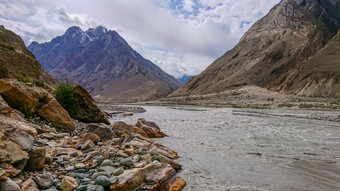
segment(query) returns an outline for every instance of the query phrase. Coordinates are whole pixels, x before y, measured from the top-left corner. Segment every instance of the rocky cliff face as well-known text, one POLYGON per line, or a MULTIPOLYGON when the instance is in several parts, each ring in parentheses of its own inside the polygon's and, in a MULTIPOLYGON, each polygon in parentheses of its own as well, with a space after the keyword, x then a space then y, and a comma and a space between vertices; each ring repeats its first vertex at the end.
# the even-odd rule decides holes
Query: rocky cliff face
POLYGON ((103 27, 100 26, 95 29, 90 29, 84 32, 78 27, 70 27, 63 36, 57 37, 50 42, 41 44, 34 42, 27 48, 32 51, 40 62, 45 70, 59 80, 67 79, 71 79, 75 82, 78 82, 93 95, 95 99, 106 101, 132 101, 153 99, 166 96, 179 87, 179 83, 151 62, 145 59, 130 47, 127 42, 114 31, 108 31, 103 27))
MULTIPOLYGON (((192 78, 182 87, 170 95, 173 96, 196 94, 203 94, 219 92, 232 88, 248 85, 254 85, 284 92, 305 94, 312 96, 316 95, 325 96, 335 96, 339 94, 337 89, 338 81, 328 79, 334 79, 339 73, 327 71, 323 71, 323 75, 317 75, 321 72, 318 67, 310 67, 309 75, 303 80, 296 80, 299 78, 288 77, 291 71, 299 71, 308 68, 304 66, 309 59, 318 53, 337 32, 340 27, 340 1, 320 0, 321 1, 309 0, 283 0, 276 6, 264 17, 254 24, 235 47, 219 58, 211 65, 199 75, 192 78), (320 95, 315 88, 316 87, 326 89, 320 95), (297 87, 304 87, 305 91, 298 91, 297 87), (326 81, 330 83, 319 84, 319 81, 326 81), (295 88, 291 88, 293 83, 295 88)), ((331 68, 332 63, 320 62, 326 67, 331 68)))
POLYGON ((0 26, 0 78, 10 78, 20 80, 24 78, 28 79, 32 79, 37 85, 42 86, 46 88, 54 88, 58 83, 55 79, 42 69, 41 66, 32 53, 26 49, 26 47, 22 39, 17 35, 11 31, 5 29, 4 26, 0 26))

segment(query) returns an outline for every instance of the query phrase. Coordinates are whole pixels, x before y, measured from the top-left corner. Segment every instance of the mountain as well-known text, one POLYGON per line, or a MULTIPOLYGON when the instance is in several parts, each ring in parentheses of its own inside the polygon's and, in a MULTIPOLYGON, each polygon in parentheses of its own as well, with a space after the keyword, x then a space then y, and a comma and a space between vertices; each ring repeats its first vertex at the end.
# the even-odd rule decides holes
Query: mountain
POLYGON ((8 78, 20 80, 24 79, 34 81, 38 86, 42 86, 46 88, 53 89, 58 83, 55 79, 42 69, 40 63, 36 60, 34 56, 26 47, 22 39, 17 35, 11 31, 4 28, 4 26, 0 25, 0 78, 8 78))
POLYGON ((144 58, 130 47, 128 43, 115 31, 108 30, 102 26, 84 31, 80 28, 75 26, 68 29, 64 35, 56 37, 49 42, 41 44, 33 42, 27 47, 36 57, 42 65, 43 68, 58 80, 70 79, 75 82, 79 82, 84 88, 88 90, 95 99, 103 101, 135 101, 156 99, 168 95, 179 87, 178 82, 150 61, 144 58))
MULTIPOLYGON (((279 4, 272 8, 268 14, 253 25, 244 35, 236 46, 215 61, 205 70, 199 75, 192 78, 183 86, 169 96, 174 96, 215 93, 247 85, 255 85, 272 90, 289 93, 312 96, 340 96, 339 83, 339 65, 334 61, 330 62, 328 53, 322 48, 333 46, 336 40, 332 39, 337 33, 340 27, 340 0, 282 0, 279 4)), ((333 54, 338 54, 334 48, 333 54)))
POLYGON ((180 85, 184 85, 189 79, 193 77, 194 76, 190 76, 185 74, 186 75, 181 76, 183 77, 177 78, 176 78, 180 85))

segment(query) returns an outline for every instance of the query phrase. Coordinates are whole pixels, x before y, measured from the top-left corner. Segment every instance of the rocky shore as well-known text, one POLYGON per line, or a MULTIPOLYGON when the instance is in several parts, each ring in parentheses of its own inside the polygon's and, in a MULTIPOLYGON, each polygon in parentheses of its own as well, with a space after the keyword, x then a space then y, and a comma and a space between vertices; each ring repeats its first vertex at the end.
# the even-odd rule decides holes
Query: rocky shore
POLYGON ((40 190, 51 191, 72 191, 139 190, 169 190, 173 191, 182 190, 186 184, 185 180, 176 176, 176 172, 182 168, 174 159, 180 158, 177 153, 154 140, 149 138, 160 138, 166 136, 155 123, 140 118, 135 125, 129 125, 123 122, 116 122, 108 125, 107 114, 99 109, 87 92, 78 86, 77 101, 83 115, 79 120, 72 119, 68 114, 58 103, 51 94, 43 88, 8 79, 0 79, 0 190, 7 191, 36 191, 40 190), (100 120, 104 123, 95 123, 100 120))

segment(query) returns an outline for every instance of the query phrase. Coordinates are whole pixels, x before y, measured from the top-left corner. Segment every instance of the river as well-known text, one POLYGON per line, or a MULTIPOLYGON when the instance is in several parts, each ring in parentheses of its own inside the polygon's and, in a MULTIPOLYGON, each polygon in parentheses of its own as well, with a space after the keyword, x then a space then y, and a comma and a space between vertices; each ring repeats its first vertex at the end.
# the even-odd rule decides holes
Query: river
POLYGON ((159 106, 143 106, 147 111, 143 113, 136 113, 131 117, 113 116, 113 121, 121 120, 134 125, 139 117, 154 121, 169 137, 156 140, 178 152, 181 158, 177 161, 183 165, 183 169, 178 175, 184 178, 187 182, 186 191, 220 191, 224 190, 239 191, 276 190, 340 191, 340 123, 334 122, 305 119, 298 119, 287 117, 256 116, 234 115, 232 109, 224 108, 171 107, 159 106))

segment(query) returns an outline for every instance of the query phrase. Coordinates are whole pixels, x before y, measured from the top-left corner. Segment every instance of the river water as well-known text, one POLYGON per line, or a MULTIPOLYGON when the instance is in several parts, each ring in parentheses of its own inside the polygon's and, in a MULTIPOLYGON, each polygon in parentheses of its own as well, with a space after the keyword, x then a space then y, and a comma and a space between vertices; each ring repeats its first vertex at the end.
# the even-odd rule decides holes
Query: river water
POLYGON ((142 106, 148 111, 144 113, 137 113, 131 117, 113 116, 113 121, 121 120, 134 125, 139 117, 154 121, 169 137, 156 140, 178 152, 181 157, 178 161, 184 168, 178 175, 184 178, 188 182, 185 190, 189 191, 220 191, 225 190, 238 191, 277 190, 340 191, 340 123, 305 119, 298 119, 286 117, 270 117, 234 115, 232 109, 224 108, 171 107, 157 106, 142 106))

